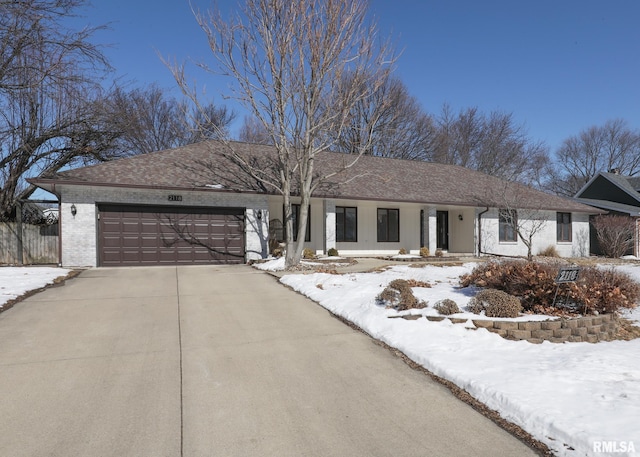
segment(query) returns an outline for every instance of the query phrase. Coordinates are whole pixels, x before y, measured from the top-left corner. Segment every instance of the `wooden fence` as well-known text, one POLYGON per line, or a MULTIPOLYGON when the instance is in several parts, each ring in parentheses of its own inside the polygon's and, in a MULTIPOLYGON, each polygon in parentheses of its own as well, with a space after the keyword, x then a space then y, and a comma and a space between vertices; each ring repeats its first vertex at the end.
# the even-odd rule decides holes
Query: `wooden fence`
MULTIPOLYGON (((57 223, 50 225, 34 225, 22 223, 22 264, 59 264, 59 232, 57 223)), ((20 238, 18 235, 18 228, 15 222, 8 223, 0 223, 0 264, 21 264, 18 250, 20 243, 20 238)))

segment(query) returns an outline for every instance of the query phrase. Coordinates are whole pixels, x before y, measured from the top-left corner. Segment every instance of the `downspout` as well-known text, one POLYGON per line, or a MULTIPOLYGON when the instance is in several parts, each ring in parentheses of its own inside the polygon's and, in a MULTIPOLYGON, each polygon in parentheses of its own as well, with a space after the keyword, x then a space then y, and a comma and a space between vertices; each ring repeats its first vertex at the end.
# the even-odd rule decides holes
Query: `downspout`
POLYGON ((62 268, 62 213, 61 196, 56 191, 56 185, 55 181, 52 185, 52 192, 58 199, 58 266, 62 268))
POLYGON ((482 251, 482 216, 482 215, 488 212, 489 211, 489 207, 487 206, 485 210, 479 213, 478 214, 477 218, 478 222, 478 257, 482 254, 487 254, 482 251))

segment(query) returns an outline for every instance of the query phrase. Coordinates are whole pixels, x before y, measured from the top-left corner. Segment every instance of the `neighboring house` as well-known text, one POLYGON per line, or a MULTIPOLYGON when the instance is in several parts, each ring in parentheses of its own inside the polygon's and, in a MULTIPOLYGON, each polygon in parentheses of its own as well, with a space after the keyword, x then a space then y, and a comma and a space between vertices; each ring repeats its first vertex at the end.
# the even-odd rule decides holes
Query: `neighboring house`
MULTIPOLYGON (((32 179, 32 183, 57 195, 61 203, 61 257, 63 266, 102 266, 215 263, 238 263, 269 256, 269 246, 283 239, 283 198, 250 179, 220 154, 228 145, 218 142, 204 142, 174 149, 127 158, 62 172, 51 178, 32 179)), ((527 250, 514 231, 514 222, 526 227, 538 220, 543 222, 533 241, 533 253, 553 245, 562 256, 583 256, 589 254, 588 219, 598 210, 572 200, 551 195, 458 166, 433 163, 363 156, 351 168, 336 175, 315 192, 310 205, 310 219, 304 245, 317 253, 326 253, 331 247, 348 256, 395 255, 402 248, 417 254, 421 246, 454 254, 479 255, 483 254, 526 255, 527 250)), ((266 170, 272 164, 275 149, 269 146, 231 142, 232 147, 266 170)), ((339 170, 354 157, 336 153, 321 153, 315 165, 317 170, 339 170)))
MULTIPOLYGON (((614 169, 609 172, 601 172, 595 176, 575 195, 575 199, 580 202, 606 211, 610 214, 615 214, 628 216, 636 220, 636 229, 633 250, 628 253, 640 257, 640 177, 629 177, 620 175, 618 171, 614 169)), ((594 231, 591 229, 591 252, 597 255, 601 254, 594 231)))

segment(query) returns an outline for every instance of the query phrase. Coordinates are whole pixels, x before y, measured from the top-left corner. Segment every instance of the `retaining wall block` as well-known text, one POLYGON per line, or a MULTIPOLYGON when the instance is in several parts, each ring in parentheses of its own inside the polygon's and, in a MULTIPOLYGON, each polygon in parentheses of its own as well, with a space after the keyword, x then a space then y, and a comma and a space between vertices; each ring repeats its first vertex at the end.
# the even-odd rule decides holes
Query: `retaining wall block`
POLYGON ((508 330, 507 331, 507 338, 512 338, 518 340, 530 339, 532 337, 531 332, 532 331, 526 330, 516 330, 510 329, 508 330))
POLYGON ((494 323, 493 327, 497 329, 510 330, 518 330, 518 322, 502 321, 494 321, 494 323))
POLYGON ((537 339, 550 339, 554 337, 554 331, 552 330, 532 330, 531 333, 532 338, 537 339))
POLYGON ((561 338, 553 337, 548 340, 552 343, 558 343, 562 344, 566 342, 566 340, 565 338, 561 338))
POLYGON ((472 320, 473 324, 478 328, 493 328, 494 324, 494 321, 490 320, 472 320))
POLYGON ((571 328, 561 328, 563 329, 559 329, 553 330, 553 334, 555 338, 567 338, 572 335, 571 334, 572 330, 571 328))
POLYGON ((576 319, 578 329, 579 328, 584 327, 588 327, 590 324, 590 319, 588 318, 578 318, 580 319, 576 319))
POLYGON ((521 330, 527 330, 531 331, 536 330, 540 330, 541 328, 541 322, 535 321, 533 322, 519 322, 518 325, 518 329, 521 330))
POLYGON ((562 322, 560 321, 544 321, 540 323, 541 327, 541 330, 553 330, 562 328, 562 322))
POLYGON ((486 329, 490 331, 490 332, 495 333, 502 337, 506 337, 507 335, 507 331, 506 329, 488 328, 486 329))
POLYGON ((571 334, 572 336, 576 336, 585 337, 589 332, 588 333, 588 328, 584 327, 578 327, 580 328, 572 329, 571 330, 571 334))
POLYGON ((564 319, 560 322, 562 322, 562 328, 570 328, 568 329, 577 328, 578 326, 578 321, 574 319, 566 320, 568 319, 564 319))
POLYGON ((602 332, 602 330, 603 330, 601 325, 595 325, 588 328, 588 333, 593 334, 597 334, 602 332))

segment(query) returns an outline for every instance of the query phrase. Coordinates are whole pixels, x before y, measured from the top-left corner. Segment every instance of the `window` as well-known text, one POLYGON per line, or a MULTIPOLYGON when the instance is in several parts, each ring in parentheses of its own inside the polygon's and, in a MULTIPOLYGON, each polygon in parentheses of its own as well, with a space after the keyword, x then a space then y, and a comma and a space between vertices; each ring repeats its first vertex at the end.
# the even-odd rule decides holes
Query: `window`
POLYGON ((517 242, 517 233, 516 229, 517 225, 517 212, 514 210, 504 210, 500 209, 499 212, 499 241, 504 242, 517 242))
MULTIPOLYGON (((298 222, 300 218, 300 210, 301 204, 292 204, 293 228, 293 241, 297 241, 298 227, 299 229, 298 222)), ((311 209, 309 205, 307 220, 307 223, 305 237, 305 242, 311 241, 311 233, 310 229, 311 225, 311 209)), ((283 212, 284 215, 284 209, 283 212)))
POLYGON ((377 242, 399 242, 399 209, 379 209, 377 211, 377 242))
POLYGON ((336 242, 357 242, 357 207, 338 207, 336 209, 336 242))
POLYGON ((557 242, 571 242, 572 238, 571 213, 557 212, 557 242))

